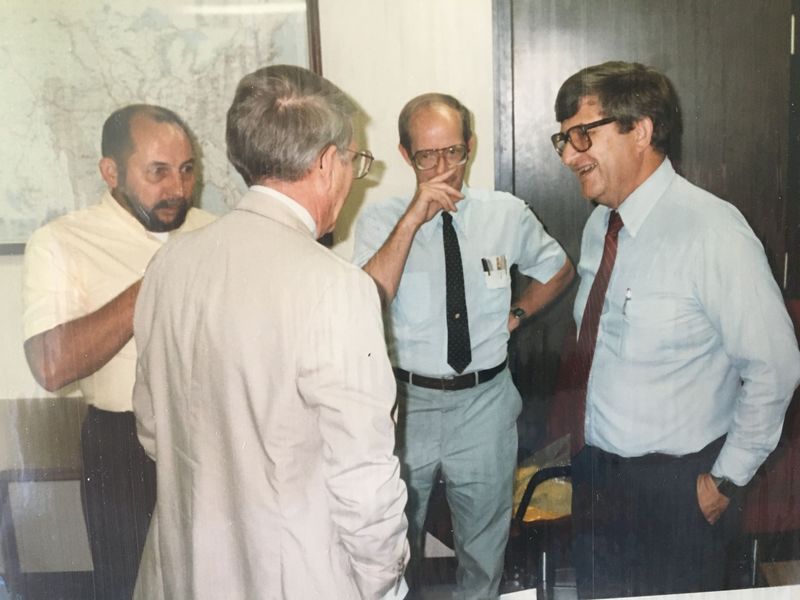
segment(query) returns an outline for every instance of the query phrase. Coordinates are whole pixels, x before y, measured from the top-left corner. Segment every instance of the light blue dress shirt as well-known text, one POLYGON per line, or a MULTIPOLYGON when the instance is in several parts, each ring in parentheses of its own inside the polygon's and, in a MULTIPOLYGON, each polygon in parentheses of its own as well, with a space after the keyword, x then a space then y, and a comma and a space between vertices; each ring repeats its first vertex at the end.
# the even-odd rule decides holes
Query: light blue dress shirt
MULTIPOLYGON (((680 455, 695 452, 726 433, 728 437, 711 472, 744 486, 779 440, 785 410, 800 379, 800 358, 794 331, 760 243, 737 208, 690 183, 676 174, 668 159, 618 207, 624 226, 619 235, 618 250, 599 325, 598 338, 588 385, 585 428, 586 443, 628 458, 654 452, 680 455)), ((578 330, 588 294, 602 256, 609 209, 598 205, 585 225, 578 273, 581 279, 574 310, 578 330)))
MULTIPOLYGON (((453 223, 457 233, 462 257, 472 353, 472 360, 465 373, 490 368, 505 360, 509 335, 507 325, 511 296, 509 269, 516 263, 521 272, 541 282, 548 282, 564 265, 566 256, 559 244, 545 232, 543 227, 525 202, 507 193, 472 189, 464 185, 462 192, 466 197, 457 204, 458 211, 453 214, 453 223)), ((455 372, 447 363, 445 272, 441 216, 437 215, 419 229, 412 245, 398 291, 385 321, 390 357, 394 365, 415 373, 437 377, 451 376, 455 372)), ((411 198, 394 198, 366 206, 357 222, 353 262, 362 266, 380 249, 409 204, 411 198)))

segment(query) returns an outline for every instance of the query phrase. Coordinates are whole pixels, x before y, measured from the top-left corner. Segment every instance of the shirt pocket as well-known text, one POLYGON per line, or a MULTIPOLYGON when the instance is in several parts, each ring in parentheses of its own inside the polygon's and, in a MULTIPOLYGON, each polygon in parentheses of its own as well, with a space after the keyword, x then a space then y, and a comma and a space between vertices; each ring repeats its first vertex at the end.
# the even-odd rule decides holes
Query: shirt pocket
POLYGON ((405 324, 417 324, 422 323, 429 319, 431 314, 431 280, 429 274, 424 272, 405 272, 402 277, 395 301, 398 316, 405 324))
POLYGON ((505 255, 483 257, 480 259, 485 287, 490 290, 502 290, 507 288, 510 284, 510 278, 509 269, 505 255))
POLYGON ((637 299, 634 293, 624 304, 621 317, 620 354, 624 359, 637 363, 657 362, 670 359, 686 342, 682 338, 680 328, 681 316, 683 309, 680 299, 667 297, 637 299))
POLYGON ((495 316, 499 313, 507 314, 510 306, 510 282, 509 267, 505 254, 485 250, 481 253, 474 253, 469 256, 464 270, 468 311, 471 324, 477 319, 484 319, 495 316))

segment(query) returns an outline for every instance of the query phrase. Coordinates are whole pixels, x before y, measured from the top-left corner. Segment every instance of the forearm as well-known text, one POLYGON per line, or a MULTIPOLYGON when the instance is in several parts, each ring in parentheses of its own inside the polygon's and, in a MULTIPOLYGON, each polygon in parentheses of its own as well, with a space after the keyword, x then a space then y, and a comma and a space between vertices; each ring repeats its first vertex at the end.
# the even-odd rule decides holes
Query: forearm
POLYGON ((89 376, 107 363, 133 336, 133 315, 136 299, 141 281, 137 281, 112 300, 94 312, 29 338, 25 343, 26 358, 36 381, 49 391, 55 391, 79 379, 89 376))
MULTIPOLYGON (((761 245, 740 215, 734 224, 720 220, 720 227, 710 230, 704 248, 702 277, 698 277, 694 284, 695 302, 702 310, 720 341, 719 358, 726 360, 735 373, 724 385, 718 384, 716 422, 724 419, 729 423, 724 444, 711 470, 712 474, 726 478, 741 486, 748 483, 780 439, 785 413, 800 379, 800 355, 793 326, 785 307, 781 291, 772 275, 761 245)), ((714 376, 721 381, 722 374, 714 376)))
POLYGON ((731 428, 727 434, 726 441, 710 472, 715 475, 727 478, 740 486, 747 485, 761 465, 777 445, 780 436, 783 417, 782 413, 773 418, 771 425, 768 429, 764 418, 765 426, 758 431, 744 429, 736 425, 737 417, 733 419, 731 428))
POLYGON ((747 361, 741 361, 738 373, 742 383, 735 388, 737 395, 725 442, 711 470, 714 475, 726 477, 739 486, 747 484, 767 457, 777 446, 783 426, 786 411, 792 399, 800 374, 800 357, 791 331, 786 328, 780 329, 763 324, 763 330, 772 332, 768 337, 752 335, 748 337, 751 349, 763 348, 760 352, 752 354, 747 361))
POLYGON ((444 182, 455 172, 453 168, 419 185, 409 206, 379 250, 362 267, 373 279, 377 286, 383 308, 387 307, 394 300, 415 235, 421 226, 432 219, 442 211, 457 212, 457 204, 463 197, 463 193, 444 182))
POLYGON ((561 295, 568 287, 574 278, 575 272, 571 262, 568 257, 559 271, 546 283, 542 283, 535 280, 531 281, 530 283, 514 305, 523 309, 528 316, 532 315, 543 309, 561 295))
POLYGON ((367 263, 362 267, 376 283, 383 307, 390 305, 396 295, 414 237, 420 226, 414 223, 405 214, 398 222, 385 242, 367 263))

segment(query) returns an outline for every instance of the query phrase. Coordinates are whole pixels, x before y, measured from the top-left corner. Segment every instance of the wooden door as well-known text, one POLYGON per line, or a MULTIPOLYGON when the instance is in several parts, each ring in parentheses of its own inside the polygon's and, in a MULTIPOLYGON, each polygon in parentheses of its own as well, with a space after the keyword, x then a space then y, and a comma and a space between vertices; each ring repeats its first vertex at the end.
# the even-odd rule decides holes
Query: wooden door
MULTIPOLYGON (((788 169, 797 162, 790 154, 790 73, 792 66, 792 0, 572 0, 495 0, 496 168, 498 187, 524 198, 577 264, 581 232, 592 206, 581 197, 575 177, 562 166, 548 139, 558 128, 553 107, 558 88, 567 77, 583 67, 609 60, 635 61, 656 67, 672 79, 680 97, 684 126, 682 153, 677 169, 691 181, 738 206, 762 242, 779 284, 791 284, 787 271, 787 224, 797 222, 795 204, 786 205, 788 196, 796 189, 797 168, 788 169)), ((570 317, 572 294, 548 314, 519 333, 511 343, 517 380, 527 400, 542 401, 549 394, 563 334, 570 317)), ((532 419, 538 422, 541 415, 534 410, 532 419)))

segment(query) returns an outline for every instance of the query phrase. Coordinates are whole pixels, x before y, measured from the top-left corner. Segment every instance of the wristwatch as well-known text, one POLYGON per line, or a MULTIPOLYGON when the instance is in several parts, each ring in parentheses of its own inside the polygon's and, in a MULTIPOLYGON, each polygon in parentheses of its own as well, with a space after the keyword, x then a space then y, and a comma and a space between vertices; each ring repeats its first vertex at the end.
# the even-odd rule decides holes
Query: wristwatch
POLYGON ((743 490, 743 486, 739 486, 727 478, 711 475, 711 477, 715 484, 719 493, 728 498, 732 498, 743 490))
POLYGON ((526 315, 526 314, 525 310, 517 306, 518 307, 513 307, 510 309, 510 313, 520 321, 524 319, 526 315))

